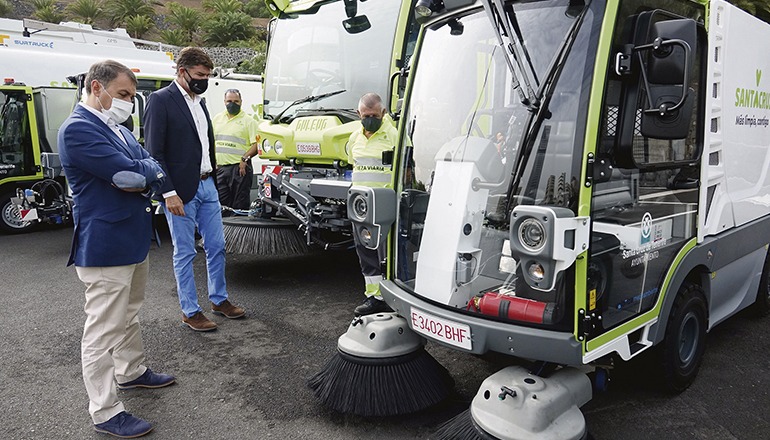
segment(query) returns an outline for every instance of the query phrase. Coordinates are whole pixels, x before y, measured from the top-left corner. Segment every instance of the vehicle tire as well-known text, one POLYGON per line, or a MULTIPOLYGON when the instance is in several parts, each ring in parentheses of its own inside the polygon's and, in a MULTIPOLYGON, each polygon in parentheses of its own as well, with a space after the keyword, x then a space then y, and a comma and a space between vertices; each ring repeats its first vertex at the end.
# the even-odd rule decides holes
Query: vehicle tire
POLYGON ((704 292, 700 286, 686 281, 680 288, 669 316, 664 339, 661 344, 660 351, 663 381, 664 388, 669 392, 678 393, 683 391, 689 387, 695 378, 700 367, 705 349, 707 324, 708 326, 707 307, 704 292))
POLYGON ((5 193, 0 196, 0 231, 1 231, 7 234, 17 234, 31 231, 36 226, 36 222, 22 222, 17 210, 11 202, 11 197, 16 196, 11 193, 5 193))
POLYGON ((750 307, 751 312, 758 317, 763 317, 770 314, 770 255, 765 260, 757 295, 755 302, 750 307))

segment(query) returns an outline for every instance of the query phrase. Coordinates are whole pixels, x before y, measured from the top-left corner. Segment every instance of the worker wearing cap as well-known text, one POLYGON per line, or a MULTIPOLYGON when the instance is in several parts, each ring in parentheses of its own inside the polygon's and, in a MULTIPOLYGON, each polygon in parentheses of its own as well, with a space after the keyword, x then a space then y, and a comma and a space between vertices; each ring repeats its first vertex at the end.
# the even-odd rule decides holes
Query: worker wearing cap
MULTIPOLYGON (((352 185, 372 187, 390 187, 392 178, 392 166, 383 164, 381 155, 385 151, 392 151, 397 143, 398 135, 392 119, 388 116, 381 97, 374 92, 363 95, 359 102, 358 111, 362 126, 351 134, 349 141, 349 163, 353 165, 352 185)), ((376 250, 366 248, 354 233, 356 248, 365 282, 365 290, 366 300, 354 310, 356 315, 366 315, 391 310, 382 299, 379 286, 382 276, 380 263, 384 258, 385 247, 383 242, 376 250)))
POLYGON ((215 142, 216 159, 217 163, 216 182, 221 205, 236 209, 249 209, 250 201, 250 191, 253 174, 251 159, 256 154, 258 145, 257 123, 255 119, 241 110, 242 101, 240 93, 237 89, 230 89, 225 92, 224 99, 226 110, 216 115, 212 120, 215 142))

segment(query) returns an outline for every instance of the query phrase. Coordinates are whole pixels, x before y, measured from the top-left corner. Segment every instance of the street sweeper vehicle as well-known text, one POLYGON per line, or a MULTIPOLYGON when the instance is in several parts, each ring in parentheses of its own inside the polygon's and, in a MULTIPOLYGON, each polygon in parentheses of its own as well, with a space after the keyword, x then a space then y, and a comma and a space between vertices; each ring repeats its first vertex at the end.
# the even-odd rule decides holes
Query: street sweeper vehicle
POLYGON ((759 49, 770 37, 770 25, 724 1, 650 0, 559 0, 525 1, 481 0, 425 0, 414 8, 423 21, 412 61, 400 123, 400 143, 395 152, 393 190, 351 187, 347 207, 357 235, 374 248, 380 235, 389 234, 386 278, 381 283, 382 297, 395 312, 355 318, 338 343, 338 354, 309 382, 322 402, 336 410, 367 415, 401 414, 404 402, 419 402, 407 409, 418 410, 442 398, 435 377, 446 374, 423 350, 424 339, 473 355, 495 352, 531 361, 532 368, 508 367, 484 380, 469 410, 440 430, 437 438, 576 439, 589 437, 579 408, 592 398, 592 382, 585 372, 595 368, 598 386, 614 361, 628 361, 648 350, 658 357, 660 383, 680 393, 693 382, 703 359, 707 331, 744 308, 765 316, 770 308, 770 84, 763 72, 770 71, 770 58, 759 49), (381 398, 380 382, 399 389, 381 398), (396 366, 409 372, 406 379, 395 377, 396 366))
MULTIPOLYGON (((267 4, 276 17, 269 26, 268 52, 264 80, 264 119, 259 126, 261 158, 278 164, 265 169, 258 213, 224 218, 224 227, 228 252, 264 254, 304 252, 311 243, 326 249, 351 247, 350 225, 345 206, 352 168, 348 162, 347 143, 351 133, 361 127, 356 110, 361 96, 374 91, 387 100, 391 75, 406 65, 413 46, 416 28, 410 0, 336 1, 315 0, 291 2, 270 0, 267 4)), ((392 99, 398 100, 399 87, 396 83, 392 99)))
POLYGON ((0 231, 7 233, 18 233, 30 231, 40 221, 56 224, 66 223, 70 220, 72 203, 67 193, 66 184, 57 153, 57 135, 59 127, 70 113, 75 103, 75 94, 72 88, 44 87, 32 87, 17 83, 9 78, 0 87, 0 231), (20 211, 18 206, 25 206, 20 211))

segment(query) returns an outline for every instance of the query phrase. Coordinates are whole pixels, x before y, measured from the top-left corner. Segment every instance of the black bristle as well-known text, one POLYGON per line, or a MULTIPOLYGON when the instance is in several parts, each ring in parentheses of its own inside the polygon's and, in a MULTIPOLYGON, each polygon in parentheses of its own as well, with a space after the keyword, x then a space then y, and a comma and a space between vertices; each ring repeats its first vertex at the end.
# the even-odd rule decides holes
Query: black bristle
POLYGON ((304 236, 292 225, 287 226, 283 224, 275 225, 268 221, 254 222, 243 221, 235 222, 227 218, 223 223, 223 230, 225 238, 225 249, 227 253, 254 255, 279 255, 284 256, 306 254, 309 250, 304 236))
POLYGON ((439 426, 438 430, 429 438, 433 440, 496 440, 496 438, 490 435, 479 428, 473 420, 470 408, 460 413, 456 416, 439 426))
POLYGON ((403 356, 386 358, 360 358, 338 351, 321 371, 308 380, 308 384, 322 404, 338 412, 363 416, 388 416, 412 413, 427 408, 440 402, 450 395, 454 382, 447 370, 422 348, 414 352, 403 356))

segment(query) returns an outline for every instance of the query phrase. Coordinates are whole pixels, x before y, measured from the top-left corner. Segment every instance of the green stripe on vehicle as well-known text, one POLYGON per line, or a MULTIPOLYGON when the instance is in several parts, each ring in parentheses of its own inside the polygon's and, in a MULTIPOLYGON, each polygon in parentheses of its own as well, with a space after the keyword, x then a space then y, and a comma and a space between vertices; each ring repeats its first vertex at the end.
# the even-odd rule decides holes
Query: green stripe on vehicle
POLYGON ((586 345, 588 351, 596 349, 605 344, 623 335, 628 333, 634 329, 644 325, 659 317, 665 297, 667 296, 673 276, 679 266, 686 255, 696 246, 697 238, 692 238, 681 248, 674 259, 665 276, 660 295, 658 297, 655 305, 651 310, 588 342, 586 345))

